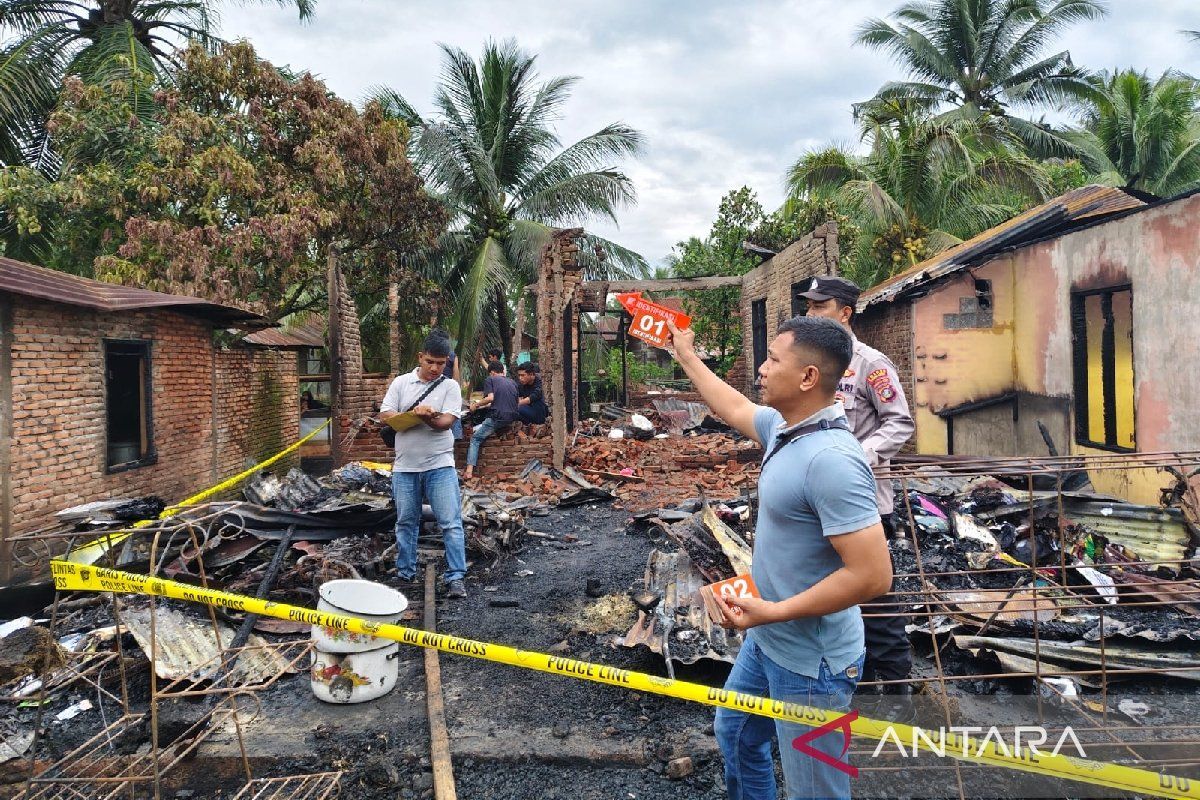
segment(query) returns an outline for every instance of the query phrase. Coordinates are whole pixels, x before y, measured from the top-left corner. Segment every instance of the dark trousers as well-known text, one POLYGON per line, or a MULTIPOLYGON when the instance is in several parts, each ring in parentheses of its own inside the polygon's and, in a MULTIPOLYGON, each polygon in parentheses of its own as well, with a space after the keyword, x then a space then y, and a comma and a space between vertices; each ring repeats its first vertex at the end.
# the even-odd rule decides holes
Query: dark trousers
MULTIPOLYGON (((862 681, 887 680, 901 680, 909 677, 912 666, 911 648, 905 628, 908 618, 902 605, 895 603, 890 596, 884 594, 862 608, 865 637, 866 659, 862 681)), ((892 515, 885 515, 882 522, 889 541, 894 535, 895 530, 892 515)), ((891 589, 896 590, 895 578, 891 589)))
POLYGON ((528 405, 518 406, 518 413, 519 421, 528 424, 541 424, 545 423, 547 419, 547 415, 545 411, 541 409, 534 410, 528 405))

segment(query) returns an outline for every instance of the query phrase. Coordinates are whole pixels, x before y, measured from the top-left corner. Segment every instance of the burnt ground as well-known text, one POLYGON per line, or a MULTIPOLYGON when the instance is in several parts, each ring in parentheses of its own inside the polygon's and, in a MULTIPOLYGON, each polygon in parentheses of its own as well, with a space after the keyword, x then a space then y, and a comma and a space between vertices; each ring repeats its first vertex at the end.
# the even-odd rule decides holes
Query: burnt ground
MULTIPOLYGON (((725 797, 721 761, 711 730, 712 708, 444 653, 439 658, 459 798, 560 798, 574 800, 725 797), (678 780, 665 776, 667 762, 682 755, 693 758, 695 772, 678 780)), ((647 556, 660 542, 626 531, 627 511, 601 504, 531 518, 529 527, 561 538, 557 541, 529 538, 523 551, 492 566, 472 565, 466 601, 438 601, 438 627, 442 632, 666 676, 663 659, 647 650, 613 646, 636 616, 624 599, 627 591, 641 586, 647 556), (585 592, 591 580, 605 596, 597 600, 585 592)), ((263 713, 243 730, 255 778, 344 769, 340 798, 424 798, 432 796, 422 650, 402 647, 398 689, 365 705, 326 705, 312 698, 306 672, 286 678, 259 695, 263 713)), ((891 759, 889 772, 870 770, 881 763, 868 758, 875 743, 854 740, 855 763, 868 766, 852 784, 855 797, 958 797, 955 770, 909 759, 891 759)), ((234 731, 215 733, 192 761, 169 774, 163 797, 229 799, 244 778, 234 731)), ((1015 715, 1036 705, 1026 682, 981 680, 950 683, 951 724, 988 725, 1030 720, 1015 715)), ((1141 739, 1159 738, 1170 725, 1200 719, 1195 683, 1145 680, 1130 688, 1150 711, 1139 723, 1119 717, 1109 722, 1140 730, 1141 739)), ((1032 782, 1023 772, 967 767, 961 771, 964 797, 1100 797, 1106 790, 1069 782, 1032 782)), ((940 654, 947 674, 986 673, 996 666, 947 647, 940 654)), ((729 668, 703 663, 677 669, 676 678, 720 686, 729 668)), ((80 716, 78 725, 62 725, 50 739, 50 753, 62 753, 70 739, 94 732, 93 721, 80 716)), ((930 643, 916 639, 917 676, 936 676, 930 643)), ((940 707, 921 697, 918 703, 921 725, 934 728, 944 720, 940 707)), ((1079 727, 1090 723, 1048 704, 1047 717, 1079 727)), ((201 710, 193 701, 168 712, 185 718, 201 710)), ((1103 759, 1117 754, 1109 749, 1087 755, 1103 759)), ((1169 758, 1174 754, 1142 751, 1143 756, 1169 758)), ((143 696, 142 678, 132 691, 143 696)), ((1117 705, 1110 689, 1108 707, 1117 705)))

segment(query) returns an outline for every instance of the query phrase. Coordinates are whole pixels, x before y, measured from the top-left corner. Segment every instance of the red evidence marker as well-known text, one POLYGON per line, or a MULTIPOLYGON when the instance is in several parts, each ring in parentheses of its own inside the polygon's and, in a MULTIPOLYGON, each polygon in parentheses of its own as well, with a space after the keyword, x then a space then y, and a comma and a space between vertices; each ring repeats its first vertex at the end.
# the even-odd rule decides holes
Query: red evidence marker
POLYGON ((679 329, 689 328, 691 320, 689 316, 642 298, 641 292, 617 293, 616 298, 633 319, 629 329, 629 334, 656 347, 665 348, 669 334, 667 320, 671 321, 679 329))

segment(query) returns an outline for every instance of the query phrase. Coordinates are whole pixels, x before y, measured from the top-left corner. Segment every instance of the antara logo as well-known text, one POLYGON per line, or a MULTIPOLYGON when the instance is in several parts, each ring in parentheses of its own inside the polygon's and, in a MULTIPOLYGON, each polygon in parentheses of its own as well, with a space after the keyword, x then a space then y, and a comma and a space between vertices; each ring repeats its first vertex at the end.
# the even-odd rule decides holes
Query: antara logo
POLYGON ((836 718, 797 737, 792 742, 792 747, 796 750, 812 757, 823 763, 846 773, 854 778, 858 777, 859 772, 857 768, 842 760, 848 751, 851 740, 851 723, 860 715, 856 709, 849 713, 836 718), (841 730, 843 737, 843 747, 838 757, 834 757, 809 745, 809 742, 835 730, 841 730))

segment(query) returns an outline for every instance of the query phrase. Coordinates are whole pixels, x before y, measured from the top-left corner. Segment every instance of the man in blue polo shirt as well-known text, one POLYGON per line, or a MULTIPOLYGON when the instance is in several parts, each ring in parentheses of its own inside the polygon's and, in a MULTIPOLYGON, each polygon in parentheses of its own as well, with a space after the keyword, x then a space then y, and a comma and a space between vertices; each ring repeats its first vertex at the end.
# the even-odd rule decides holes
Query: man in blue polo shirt
MULTIPOLYGON (((849 332, 830 319, 798 317, 782 323, 759 370, 764 405, 756 405, 709 370, 694 351, 694 332, 670 327, 676 358, 711 409, 729 425, 763 445, 765 456, 759 483, 760 506, 755 536, 752 575, 763 598, 721 600, 724 627, 748 631, 724 689, 838 711, 848 710, 864 661, 863 627, 858 605, 887 590, 893 576, 876 502, 874 477, 834 395, 853 352, 849 332)), ((812 729, 806 726, 719 707, 714 728, 725 760, 725 778, 730 799, 776 799, 770 740, 778 736, 788 798, 850 798, 849 775, 793 748, 792 741, 812 729)), ((810 746, 841 758, 841 736, 827 735, 811 741, 810 746)))

